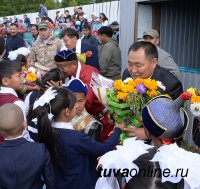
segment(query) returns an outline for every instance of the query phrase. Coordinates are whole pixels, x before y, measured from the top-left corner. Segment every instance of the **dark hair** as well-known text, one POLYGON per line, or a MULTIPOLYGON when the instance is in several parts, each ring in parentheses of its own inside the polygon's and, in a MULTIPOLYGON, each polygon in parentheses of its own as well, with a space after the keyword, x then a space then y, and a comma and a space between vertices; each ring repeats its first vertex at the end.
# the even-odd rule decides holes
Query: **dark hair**
POLYGON ((39 92, 39 96, 41 96, 45 91, 47 89, 45 85, 48 85, 48 82, 52 81, 56 82, 61 81, 64 83, 65 79, 63 72, 62 73, 59 69, 55 68, 56 69, 53 69, 47 72, 41 79, 36 81, 37 84, 40 88, 39 92))
POLYGON ((78 7, 78 9, 82 10, 82 7, 78 7))
POLYGON ((36 27, 36 30, 39 31, 38 26, 37 24, 31 24, 31 28, 34 27, 36 27))
POLYGON ((68 29, 64 29, 62 32, 61 37, 64 37, 66 35, 71 38, 76 37, 78 39, 79 39, 79 35, 78 34, 75 30, 71 28, 66 28, 68 29))
POLYGON ((16 26, 18 29, 18 25, 15 23, 11 23, 10 26, 16 26))
POLYGON ((15 61, 17 62, 22 66, 26 65, 27 59, 24 55, 20 54, 18 54, 16 60, 15 61))
POLYGON ((69 10, 65 10, 64 12, 68 12, 69 14, 69 10))
POLYGON ((5 39, 4 38, 0 36, 0 55, 2 55, 4 51, 5 45, 5 39))
POLYGON ((142 189, 182 189, 184 188, 183 184, 184 186, 183 178, 179 183, 165 182, 163 183, 161 182, 162 176, 161 170, 158 162, 152 162, 150 161, 153 157, 155 154, 157 150, 157 148, 153 148, 148 150, 149 152, 138 157, 133 163, 135 163, 139 168, 139 173, 133 177, 131 179, 128 183, 128 185, 127 189, 137 188, 142 189), (150 176, 149 174, 150 172, 150 176))
POLYGON ((54 99, 53 99, 48 103, 50 104, 45 104, 44 106, 40 106, 33 110, 29 112, 27 118, 29 121, 35 118, 37 118, 38 138, 38 142, 44 143, 47 147, 50 153, 53 164, 55 168, 60 168, 61 164, 56 148, 56 145, 57 135, 52 126, 52 122, 48 119, 48 114, 51 113, 54 115, 53 119, 55 120, 60 114, 63 110, 68 108, 71 110, 74 106, 76 102, 76 98, 74 94, 69 90, 65 88, 54 88, 51 90, 56 90, 57 94, 54 99))
POLYGON ((83 25, 83 29, 87 29, 91 30, 91 26, 90 25, 86 23, 86 24, 83 25))
POLYGON ((0 85, 2 85, 2 79, 5 77, 11 78, 14 73, 17 72, 21 72, 22 70, 22 68, 20 64, 14 61, 8 60, 3 60, 1 61, 0 62, 0 85))
POLYGON ((99 14, 103 16, 102 20, 104 21, 108 20, 108 19, 104 13, 101 13, 99 14))
POLYGON ((133 43, 129 48, 128 53, 129 55, 130 51, 134 51, 134 52, 140 49, 141 48, 143 48, 145 51, 146 58, 147 57, 151 59, 156 58, 158 59, 158 51, 155 45, 150 42, 142 41, 140 41, 138 42, 133 43))
POLYGON ((113 33, 113 32, 112 28, 111 28, 107 26, 102 26, 98 31, 99 36, 100 35, 104 34, 109 37, 112 37, 113 33))

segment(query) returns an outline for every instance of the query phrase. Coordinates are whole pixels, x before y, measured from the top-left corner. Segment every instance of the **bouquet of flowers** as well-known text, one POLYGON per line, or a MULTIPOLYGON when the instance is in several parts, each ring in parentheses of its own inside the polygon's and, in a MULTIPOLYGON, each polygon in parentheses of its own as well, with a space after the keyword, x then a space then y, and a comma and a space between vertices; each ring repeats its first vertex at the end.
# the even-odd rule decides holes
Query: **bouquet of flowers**
POLYGON ((40 78, 40 75, 38 71, 37 73, 37 70, 33 67, 28 68, 28 69, 27 71, 25 66, 23 66, 22 69, 22 74, 26 81, 27 82, 31 82, 31 83, 36 81, 36 80, 40 78))
POLYGON ((85 63, 86 63, 86 59, 87 57, 91 57, 93 53, 91 52, 93 51, 88 51, 85 53, 77 54, 77 57, 80 62, 85 63))
POLYGON ((190 109, 193 115, 194 114, 196 116, 200 116, 200 92, 195 88, 188 88, 187 91, 188 92, 193 96, 191 96, 190 105, 190 109))
MULTIPOLYGON (((165 91, 165 86, 159 81, 154 80, 149 78, 147 79, 141 79, 139 78, 135 79, 129 78, 124 81, 120 80, 118 80, 114 81, 113 88, 113 90, 110 90, 107 94, 107 101, 108 107, 115 121, 120 122, 125 121, 127 125, 128 128, 132 126, 139 127, 137 128, 142 127, 142 109, 149 100, 161 94, 165 91)), ((122 141, 127 138, 126 134, 124 132, 121 136, 122 141)))

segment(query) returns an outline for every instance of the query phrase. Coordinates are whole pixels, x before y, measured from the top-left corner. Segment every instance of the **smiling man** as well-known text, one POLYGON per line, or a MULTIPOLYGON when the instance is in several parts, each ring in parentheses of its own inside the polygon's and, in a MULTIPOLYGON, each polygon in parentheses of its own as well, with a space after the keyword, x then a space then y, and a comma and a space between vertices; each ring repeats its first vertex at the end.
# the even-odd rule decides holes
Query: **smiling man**
POLYGON ((89 43, 83 42, 79 39, 79 35, 78 34, 75 30, 71 28, 68 28, 62 31, 62 38, 65 45, 67 49, 77 51, 75 52, 79 54, 82 53, 86 53, 87 51, 91 51, 92 53, 92 55, 88 57, 86 57, 86 64, 94 67, 98 69, 99 69, 98 51, 98 49, 94 46, 89 43))
MULTIPOLYGON (((183 90, 181 82, 178 80, 176 76, 175 76, 167 70, 157 65, 158 61, 158 51, 155 45, 149 42, 142 41, 134 43, 130 47, 128 53, 128 67, 124 72, 122 78, 124 80, 130 77, 134 79, 137 78, 142 78, 144 79, 149 78, 154 79, 158 81, 161 81, 166 88, 165 93, 171 96, 172 99, 176 99, 178 97, 182 94, 183 90)), ((139 139, 145 140, 147 138, 144 132, 144 128, 137 128, 135 127, 130 129, 126 128, 125 130, 129 136, 135 136, 139 139)))
POLYGON ((10 28, 9 33, 11 34, 7 37, 6 44, 6 51, 4 57, 4 59, 7 59, 9 52, 12 51, 16 50, 21 47, 25 47, 25 42, 22 37, 18 34, 18 26, 16 24, 12 23, 11 25, 10 23, 10 28))
POLYGON ((162 68, 157 64, 158 62, 158 52, 156 46, 149 42, 142 41, 134 43, 130 47, 128 53, 128 66, 126 70, 124 71, 122 79, 124 80, 129 77, 136 78, 144 78, 142 79, 151 78, 160 81, 161 81, 166 88, 165 93, 169 94, 172 98, 172 99, 176 99, 183 91, 181 82, 171 73, 167 70, 163 68, 162 68))

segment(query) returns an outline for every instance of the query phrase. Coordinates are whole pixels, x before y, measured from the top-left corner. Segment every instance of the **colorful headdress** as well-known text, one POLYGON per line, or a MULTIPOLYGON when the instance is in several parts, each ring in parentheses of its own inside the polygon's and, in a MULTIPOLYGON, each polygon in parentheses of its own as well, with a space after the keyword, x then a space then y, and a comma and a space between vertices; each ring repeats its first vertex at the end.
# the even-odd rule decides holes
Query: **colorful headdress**
POLYGON ((188 98, 185 98, 184 92, 180 97, 175 100, 163 95, 156 97, 149 101, 142 111, 142 117, 143 123, 147 130, 153 135, 161 139, 167 140, 171 140, 176 139, 182 136, 183 133, 187 128, 189 121, 189 120, 188 116, 186 112, 182 107, 184 101, 189 99, 192 96, 190 95, 189 94, 188 98))
POLYGON ((65 50, 61 51, 57 52, 57 53, 54 58, 55 61, 58 62, 70 61, 78 59, 77 58, 76 53, 74 51, 68 50, 65 50))
POLYGON ((63 87, 65 87, 72 91, 73 92, 81 92, 85 94, 86 95, 87 95, 88 89, 86 85, 79 79, 74 78, 73 80, 72 78, 66 86, 63 87))

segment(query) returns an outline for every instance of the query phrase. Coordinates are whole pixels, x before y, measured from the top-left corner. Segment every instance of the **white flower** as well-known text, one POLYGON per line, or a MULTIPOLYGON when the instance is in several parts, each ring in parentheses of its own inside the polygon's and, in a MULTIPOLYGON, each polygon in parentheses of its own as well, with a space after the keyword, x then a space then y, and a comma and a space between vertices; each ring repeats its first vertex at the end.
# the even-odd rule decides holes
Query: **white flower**
POLYGON ((18 55, 17 50, 13 51, 10 51, 8 57, 9 59, 13 61, 14 59, 15 61, 18 55))
POLYGON ((128 81, 133 80, 133 79, 129 77, 129 78, 126 79, 122 82, 124 83, 128 83, 128 81))
POLYGON ((196 116, 200 116, 200 103, 194 103, 190 105, 190 109, 193 115, 194 114, 196 116))
POLYGON ((33 67, 31 67, 27 70, 30 71, 32 73, 36 73, 36 69, 33 67))
POLYGON ((22 48, 18 48, 18 49, 14 51, 10 51, 8 57, 9 59, 13 61, 14 60, 16 60, 17 56, 20 54, 25 56, 26 57, 30 54, 30 50, 25 47, 20 47, 22 48))
POLYGON ((158 81, 157 82, 158 87, 162 89, 164 92, 166 89, 166 88, 163 84, 162 82, 158 81))
POLYGON ((30 54, 30 50, 29 49, 25 47, 20 47, 22 48, 17 49, 17 53, 25 56, 26 57, 30 54))

